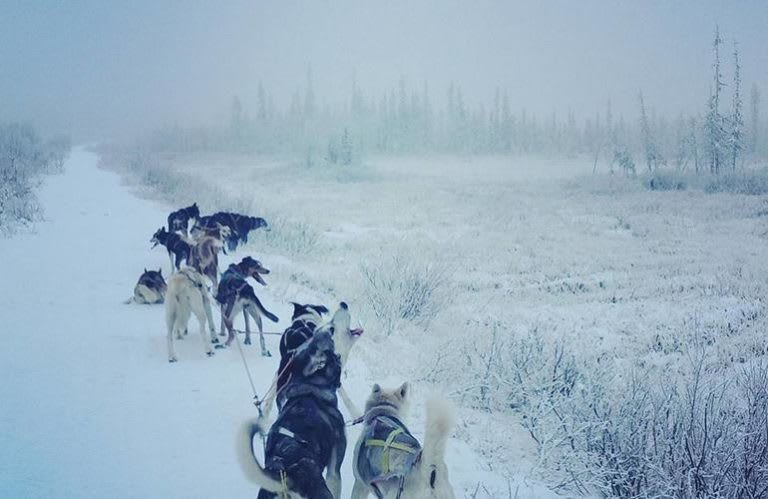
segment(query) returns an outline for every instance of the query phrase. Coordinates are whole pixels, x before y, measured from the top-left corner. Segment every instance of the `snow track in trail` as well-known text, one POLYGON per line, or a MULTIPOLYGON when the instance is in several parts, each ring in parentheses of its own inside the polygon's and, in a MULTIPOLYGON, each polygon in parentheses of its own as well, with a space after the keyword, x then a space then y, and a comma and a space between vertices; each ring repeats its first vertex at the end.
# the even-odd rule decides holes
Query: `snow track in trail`
MULTIPOLYGON (((213 358, 205 357, 194 319, 190 324, 190 336, 176 344, 180 362, 170 366, 167 360, 163 306, 123 305, 143 269, 161 267, 168 274, 168 258, 161 248, 150 250, 149 238, 168 216, 165 207, 134 197, 121 183, 117 175, 97 169, 97 156, 82 150, 74 150, 64 175, 48 177, 40 193, 48 221, 38 224, 35 232, 0 241, 0 256, 5 264, 5 285, 0 288, 4 346, 0 351, 0 401, 0 497, 253 497, 256 491, 245 480, 235 460, 233 434, 242 420, 253 413, 250 388, 236 349, 218 350, 213 358)), ((244 349, 258 386, 266 389, 276 368, 278 358, 263 359, 256 347, 244 349)), ((282 318, 289 318, 289 306, 271 301, 268 287, 257 291, 265 306, 282 318)), ((268 345, 276 354, 278 337, 267 336, 268 345)), ((273 332, 285 327, 266 322, 273 332)))
MULTIPOLYGON (((5 285, 0 287, 0 314, 3 343, 0 362, 0 498, 167 498, 256 497, 256 488, 246 480, 237 463, 234 438, 241 421, 254 415, 250 386, 236 347, 217 351, 212 359, 205 356, 194 318, 187 339, 175 342, 179 363, 168 364, 163 306, 123 305, 143 269, 162 267, 166 279, 170 269, 166 252, 161 248, 150 249, 151 234, 166 221, 168 207, 135 197, 116 174, 97 169, 97 155, 76 148, 67 163, 64 175, 47 177, 40 194, 47 218, 31 233, 0 240, 5 285)), ((507 481, 488 470, 466 444, 450 440, 448 463, 457 497, 464 497, 480 483, 506 492, 507 481)), ((275 357, 265 359, 259 355, 258 340, 244 350, 260 396, 269 386, 278 364, 278 336, 267 335, 266 342, 275 357)), ((292 307, 263 288, 254 288, 265 306, 283 320, 278 325, 265 320, 266 331, 282 331, 290 318, 292 307)), ((359 427, 348 428, 348 453, 342 470, 344 497, 348 497, 353 483, 350 462, 359 427)), ((359 369, 344 380, 352 396, 367 393, 371 382, 359 369)), ((519 497, 552 497, 540 484, 513 483, 513 491, 520 484, 519 497)), ((416 436, 422 435, 423 421, 409 417, 407 421, 416 436)), ((222 257, 221 268, 249 253, 240 251, 222 257)), ((355 323, 354 297, 338 297, 349 301, 355 323)))

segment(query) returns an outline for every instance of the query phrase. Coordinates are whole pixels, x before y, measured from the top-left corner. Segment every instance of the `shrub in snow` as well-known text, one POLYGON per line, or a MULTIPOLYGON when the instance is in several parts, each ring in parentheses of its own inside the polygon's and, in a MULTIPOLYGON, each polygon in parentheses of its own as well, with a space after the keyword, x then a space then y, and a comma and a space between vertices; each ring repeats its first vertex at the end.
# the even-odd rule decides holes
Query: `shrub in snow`
POLYGON ((34 191, 38 184, 40 175, 52 171, 60 171, 69 150, 69 143, 67 139, 57 139, 44 144, 31 126, 15 124, 0 125, 0 232, 11 233, 16 225, 28 225, 42 217, 42 211, 34 191))
POLYGON ((736 172, 717 176, 713 176, 708 179, 703 189, 709 193, 717 193, 722 192, 738 194, 757 195, 761 195, 768 194, 768 171, 763 169, 761 170, 736 172))
POLYGON ((448 271, 446 266, 438 261, 427 262, 415 255, 398 254, 387 258, 382 258, 375 264, 363 265, 361 271, 365 288, 365 299, 369 307, 388 335, 393 331, 398 321, 402 320, 411 321, 424 327, 448 304, 448 271))
POLYGON ((654 174, 644 180, 644 184, 649 190, 660 191, 667 191, 674 190, 681 191, 686 189, 688 183, 684 175, 677 172, 660 170, 656 170, 654 174))

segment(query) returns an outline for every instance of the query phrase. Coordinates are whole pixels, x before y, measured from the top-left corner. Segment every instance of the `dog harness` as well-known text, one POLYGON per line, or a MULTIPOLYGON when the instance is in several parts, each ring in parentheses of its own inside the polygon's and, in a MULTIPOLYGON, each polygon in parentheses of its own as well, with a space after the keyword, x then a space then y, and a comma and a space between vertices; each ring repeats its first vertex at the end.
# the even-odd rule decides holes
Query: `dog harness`
POLYGON ((408 430, 403 423, 393 416, 381 415, 374 418, 367 427, 363 442, 358 457, 357 465, 361 478, 372 486, 379 498, 383 497, 378 484, 392 480, 397 480, 402 488, 406 476, 421 457, 422 449, 418 441, 408 430))

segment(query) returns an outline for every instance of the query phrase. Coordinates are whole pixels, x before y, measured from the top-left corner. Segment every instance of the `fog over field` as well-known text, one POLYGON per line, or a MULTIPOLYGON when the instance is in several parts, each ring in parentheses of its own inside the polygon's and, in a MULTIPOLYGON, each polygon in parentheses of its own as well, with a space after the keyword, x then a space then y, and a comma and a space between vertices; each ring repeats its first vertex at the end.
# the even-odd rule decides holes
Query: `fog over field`
MULTIPOLYGON (((755 1, 355 1, 101 2, 0 1, 0 256, 11 268, 11 284, 0 291, 0 311, 13 333, 0 361, 5 406, 0 415, 0 497, 254 497, 258 488, 245 479, 232 444, 238 423, 255 415, 245 361, 262 396, 278 366, 278 334, 290 325, 291 303, 349 304, 353 325, 366 329, 349 356, 341 384, 360 407, 376 382, 390 388, 408 380, 414 403, 404 422, 424 442, 425 400, 434 392, 453 401, 456 421, 444 458, 456 498, 768 498, 768 115, 768 3, 755 1), (262 357, 256 344, 203 355, 195 321, 178 348, 179 363, 166 363, 164 305, 123 305, 142 270, 161 268, 167 279, 174 271, 163 246, 151 248, 150 240, 172 211, 197 203, 201 217, 225 211, 265 219, 270 230, 256 229, 236 248, 220 254, 219 272, 249 255, 271 271, 254 291, 279 322, 265 322, 272 358, 262 357), (61 425, 51 430, 42 422, 61 413, 61 425)), ((352 446, 362 429, 350 424, 341 497, 352 491, 352 446)))
POLYGON ((31 121, 46 131, 75 133, 78 139, 93 140, 137 134, 163 125, 198 125, 228 118, 230 99, 237 94, 253 116, 257 104, 260 81, 279 109, 287 109, 294 92, 304 93, 306 73, 311 66, 318 105, 336 107, 347 101, 354 80, 369 98, 397 88, 401 78, 418 91, 427 83, 436 104, 443 106, 450 83, 463 88, 467 105, 490 107, 497 87, 507 91, 515 114, 523 109, 542 118, 574 112, 580 121, 603 111, 608 100, 629 121, 638 117, 637 94, 642 89, 650 106, 669 118, 701 109, 710 88, 710 42, 717 23, 727 41, 724 52, 730 54, 732 40, 739 41, 746 89, 753 83, 763 90, 768 84, 765 23, 768 7, 764 2, 686 1, 675 2, 587 1, 506 2, 408 1, 370 2, 322 0, 278 2, 234 0, 226 3, 169 1, 104 2, 78 1, 3 2, 0 36, 0 93, 3 97, 0 120, 31 121))

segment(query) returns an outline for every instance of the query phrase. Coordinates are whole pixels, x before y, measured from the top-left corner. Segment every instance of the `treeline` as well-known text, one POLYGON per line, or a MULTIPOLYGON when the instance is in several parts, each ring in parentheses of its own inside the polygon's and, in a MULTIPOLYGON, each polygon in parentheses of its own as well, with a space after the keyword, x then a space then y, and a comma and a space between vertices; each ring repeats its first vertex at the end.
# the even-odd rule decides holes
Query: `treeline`
POLYGON ((42 174, 61 172, 71 147, 69 139, 63 136, 53 137, 47 140, 42 139, 33 127, 28 125, 14 123, 12 124, 0 124, 0 233, 10 233, 19 225, 28 225, 40 218, 42 214, 35 192, 42 174))
POLYGON ((288 107, 279 108, 262 84, 258 83, 256 103, 248 110, 237 96, 231 100, 228 123, 217 126, 194 128, 170 127, 151 134, 144 142, 154 150, 176 152, 215 151, 254 153, 289 153, 301 155, 309 165, 319 161, 349 164, 368 154, 417 154, 440 153, 572 156, 586 155, 603 168, 635 171, 635 161, 652 169, 665 165, 698 171, 713 162, 735 164, 733 143, 738 143, 739 159, 768 157, 768 127, 761 121, 759 88, 752 85, 748 117, 742 110, 738 55, 734 49, 736 64, 733 101, 734 111, 722 112, 723 88, 719 51, 722 41, 717 33, 715 42, 716 74, 713 96, 702 96, 702 114, 670 117, 656 113, 639 95, 638 104, 639 119, 625 119, 623 115, 614 116, 610 103, 591 116, 578 118, 573 112, 553 113, 545 117, 534 115, 514 103, 506 90, 498 88, 491 103, 469 106, 459 85, 448 84, 442 106, 436 106, 429 86, 411 87, 402 78, 397 86, 378 96, 367 93, 353 81, 349 96, 341 106, 319 105, 310 71, 303 89, 295 92, 288 107))

